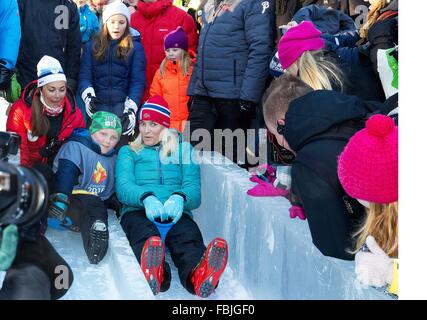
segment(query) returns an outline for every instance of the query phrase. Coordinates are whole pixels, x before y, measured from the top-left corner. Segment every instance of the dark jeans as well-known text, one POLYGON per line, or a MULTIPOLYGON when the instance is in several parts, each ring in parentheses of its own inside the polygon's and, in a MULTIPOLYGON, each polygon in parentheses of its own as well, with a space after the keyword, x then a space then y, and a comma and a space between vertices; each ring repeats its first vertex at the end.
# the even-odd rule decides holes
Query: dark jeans
MULTIPOLYGON (((201 259, 206 249, 201 233, 197 225, 187 214, 183 214, 181 218, 169 231, 166 237, 165 244, 169 250, 173 261, 178 270, 181 284, 191 293, 194 294, 194 287, 189 278, 191 272, 201 259)), ((144 209, 137 211, 126 213, 121 220, 121 224, 126 234, 137 260, 141 265, 141 255, 143 247, 147 239, 152 236, 161 236, 155 224, 150 221, 146 218, 144 209)), ((165 280, 161 291, 165 291, 165 287, 169 288, 170 280, 170 268, 165 262, 165 280)))
POLYGON ((236 163, 246 163, 246 143, 247 132, 252 118, 252 114, 241 110, 239 106, 239 100, 233 99, 228 99, 214 98, 203 96, 194 96, 191 105, 187 122, 187 126, 190 125, 190 142, 194 147, 203 141, 202 137, 192 139, 193 132, 198 129, 205 129, 209 131, 211 136, 211 150, 216 151, 220 153, 236 163), (233 132, 237 129, 242 129, 244 132, 244 138, 243 145, 239 145, 237 140, 234 136, 231 148, 233 154, 226 150, 226 140, 223 138, 221 139, 222 147, 214 144, 214 129, 220 129, 222 130, 229 129, 233 132), (237 153, 240 149, 240 154, 237 153))

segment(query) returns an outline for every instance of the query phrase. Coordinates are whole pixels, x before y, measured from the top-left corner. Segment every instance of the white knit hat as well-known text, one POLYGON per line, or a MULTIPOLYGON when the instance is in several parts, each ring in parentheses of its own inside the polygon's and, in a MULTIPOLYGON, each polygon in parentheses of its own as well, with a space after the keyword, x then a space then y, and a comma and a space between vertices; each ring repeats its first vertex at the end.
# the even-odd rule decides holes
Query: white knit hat
POLYGON ((115 15, 120 14, 126 17, 129 24, 130 22, 130 14, 129 10, 126 5, 119 0, 110 3, 104 7, 102 15, 104 25, 106 23, 111 16, 115 15))
POLYGON ((38 87, 41 87, 49 83, 57 81, 67 81, 64 73, 60 63, 58 60, 52 57, 45 55, 40 60, 37 65, 38 87))

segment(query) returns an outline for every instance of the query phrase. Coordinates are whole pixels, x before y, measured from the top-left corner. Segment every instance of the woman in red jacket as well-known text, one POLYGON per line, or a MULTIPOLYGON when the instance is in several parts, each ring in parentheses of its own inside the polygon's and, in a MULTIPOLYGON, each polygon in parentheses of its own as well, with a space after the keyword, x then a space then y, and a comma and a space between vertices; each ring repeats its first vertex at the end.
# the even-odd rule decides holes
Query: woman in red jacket
POLYGON ((165 56, 164 46, 164 37, 181 25, 188 37, 188 50, 196 52, 198 39, 197 28, 193 19, 189 14, 172 4, 173 0, 146 0, 138 2, 137 11, 131 15, 131 26, 139 31, 144 49, 147 63, 146 68, 146 87, 142 103, 149 98, 149 91, 154 76, 165 56))
POLYGON ((37 163, 47 163, 51 165, 56 154, 62 144, 71 134, 75 128, 84 128, 85 125, 82 113, 76 106, 73 94, 67 88, 66 78, 62 68, 58 60, 49 56, 45 56, 38 62, 37 69, 38 80, 28 84, 23 91, 21 97, 11 108, 6 125, 7 131, 17 132, 21 138, 20 155, 21 161, 21 165, 32 166, 37 163))

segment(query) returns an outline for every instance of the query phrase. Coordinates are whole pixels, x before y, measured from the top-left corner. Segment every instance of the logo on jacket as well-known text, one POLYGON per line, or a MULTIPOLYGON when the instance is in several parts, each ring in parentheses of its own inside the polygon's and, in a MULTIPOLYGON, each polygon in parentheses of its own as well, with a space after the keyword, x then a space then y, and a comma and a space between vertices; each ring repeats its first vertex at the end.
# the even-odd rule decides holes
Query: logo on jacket
POLYGON ((270 5, 268 1, 265 1, 261 3, 263 10, 262 9, 262 14, 264 14, 266 10, 270 7, 270 5))
POLYGON ((98 161, 96 168, 94 171, 92 178, 92 181, 98 184, 99 184, 106 180, 107 178, 107 173, 106 169, 102 166, 100 162, 98 161))

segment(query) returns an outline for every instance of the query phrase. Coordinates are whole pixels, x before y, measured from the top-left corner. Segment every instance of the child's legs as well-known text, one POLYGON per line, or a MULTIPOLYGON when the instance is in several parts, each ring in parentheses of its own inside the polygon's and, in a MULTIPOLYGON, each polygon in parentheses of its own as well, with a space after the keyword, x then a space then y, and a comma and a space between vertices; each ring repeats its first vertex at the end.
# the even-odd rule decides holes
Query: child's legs
POLYGON ((178 270, 181 283, 190 293, 194 294, 194 287, 190 280, 190 273, 199 262, 201 259, 206 249, 203 240, 202 235, 197 225, 187 214, 183 214, 181 218, 169 231, 166 237, 166 244, 169 249, 173 261, 178 270))

